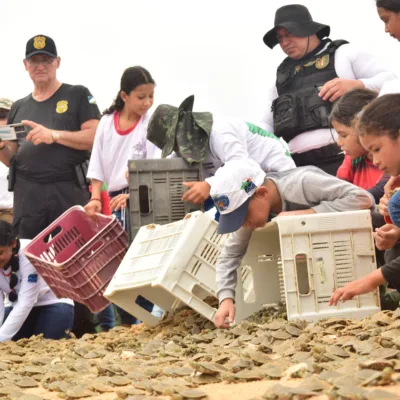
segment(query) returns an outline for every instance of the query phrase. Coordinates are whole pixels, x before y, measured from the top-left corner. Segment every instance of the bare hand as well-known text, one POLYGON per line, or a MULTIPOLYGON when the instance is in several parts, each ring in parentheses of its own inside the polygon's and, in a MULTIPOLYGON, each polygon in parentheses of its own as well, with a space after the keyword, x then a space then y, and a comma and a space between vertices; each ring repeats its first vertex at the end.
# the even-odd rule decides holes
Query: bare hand
POLYGON ((386 250, 391 248, 395 246, 398 242, 400 238, 400 229, 394 225, 390 224, 386 224, 380 228, 377 228, 373 234, 375 239, 375 243, 376 247, 380 250, 386 250))
POLYGON ((126 171, 125 175, 126 179, 126 180, 129 184, 129 171, 126 171))
POLYGON ((32 121, 27 120, 23 120, 22 123, 32 128, 32 129, 29 133, 26 138, 27 141, 31 141, 34 145, 38 145, 42 143, 48 144, 52 144, 54 141, 51 130, 43 126, 32 121))
POLYGON ((391 193, 395 188, 400 187, 400 176, 392 176, 387 182, 384 187, 384 191, 386 196, 390 197, 391 193))
POLYGON ((183 201, 189 201, 195 204, 199 204, 205 201, 209 197, 210 191, 210 185, 206 181, 202 182, 183 182, 184 186, 189 188, 184 194, 182 198, 183 201))
POLYGON ((389 197, 385 194, 380 200, 378 207, 379 213, 383 216, 389 216, 388 204, 389 202, 389 197))
POLYGON ((84 208, 87 215, 92 218, 93 217, 94 217, 96 213, 101 213, 102 209, 102 203, 98 200, 91 200, 84 208))
POLYGON ((374 288, 369 279, 368 274, 367 276, 355 281, 351 282, 347 284, 342 288, 336 290, 331 297, 329 301, 329 305, 332 306, 332 305, 336 306, 340 299, 344 303, 345 301, 353 299, 356 296, 362 294, 367 293, 373 290, 374 288))
POLYGON ((129 195, 127 194, 121 194, 116 196, 110 200, 110 207, 111 211, 117 211, 121 209, 122 208, 126 208, 127 200, 129 197, 129 195))
POLYGON ((226 299, 222 301, 216 314, 215 313, 214 323, 217 328, 222 328, 226 329, 229 328, 229 324, 233 323, 235 316, 235 306, 232 298, 227 298, 226 299), (226 318, 228 318, 228 322, 226 322, 226 318))
POLYGON ((285 216, 305 215, 315 214, 315 211, 311 209, 306 209, 308 210, 302 210, 290 211, 282 212, 278 214, 278 217, 285 216))
POLYGON ((319 95, 324 101, 329 100, 333 102, 339 98, 344 94, 352 90, 359 88, 364 88, 365 86, 361 81, 357 80, 348 79, 340 78, 336 78, 329 81, 324 84, 319 93, 319 95))

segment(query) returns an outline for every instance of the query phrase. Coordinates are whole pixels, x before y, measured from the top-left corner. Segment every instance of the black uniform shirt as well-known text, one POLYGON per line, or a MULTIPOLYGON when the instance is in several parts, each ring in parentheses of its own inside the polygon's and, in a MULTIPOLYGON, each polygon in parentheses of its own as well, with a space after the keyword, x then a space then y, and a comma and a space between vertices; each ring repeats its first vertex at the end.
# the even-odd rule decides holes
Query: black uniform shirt
MULTIPOLYGON (((31 94, 26 97, 15 102, 12 107, 8 117, 8 124, 19 123, 23 120, 30 120, 53 130, 76 131, 81 130, 81 125, 91 119, 100 119, 100 112, 89 90, 85 86, 62 84, 58 90, 47 100, 39 102, 34 99, 31 94)), ((59 176, 73 171, 74 167, 88 158, 88 152, 74 149, 55 143, 50 145, 46 144, 35 145, 23 139, 18 142, 19 146, 16 156, 16 167, 19 172, 34 179, 55 179, 59 176)))

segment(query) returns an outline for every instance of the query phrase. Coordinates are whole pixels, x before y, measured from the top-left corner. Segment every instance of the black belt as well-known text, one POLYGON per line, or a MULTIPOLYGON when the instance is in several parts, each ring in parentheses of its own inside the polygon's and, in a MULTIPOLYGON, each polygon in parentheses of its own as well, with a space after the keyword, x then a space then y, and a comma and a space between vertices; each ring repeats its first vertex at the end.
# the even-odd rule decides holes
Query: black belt
POLYGON ((339 146, 335 143, 319 148, 310 150, 302 153, 292 153, 291 155, 293 159, 297 166, 311 165, 324 163, 328 163, 343 158, 343 154, 339 146))

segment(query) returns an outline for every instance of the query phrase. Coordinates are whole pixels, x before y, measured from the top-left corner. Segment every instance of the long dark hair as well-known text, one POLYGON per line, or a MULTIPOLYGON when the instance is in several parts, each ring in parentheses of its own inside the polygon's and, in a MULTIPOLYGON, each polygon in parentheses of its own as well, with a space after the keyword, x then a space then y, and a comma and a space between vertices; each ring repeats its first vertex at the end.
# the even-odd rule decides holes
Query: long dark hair
POLYGON ((387 10, 395 13, 399 13, 400 11, 400 1, 398 0, 376 0, 376 6, 379 8, 383 8, 387 10))
POLYGON ((398 138, 400 129, 400 94, 389 94, 379 97, 368 105, 363 111, 359 119, 356 127, 359 135, 389 136, 392 140, 396 140, 398 138))
POLYGON ((17 301, 18 297, 15 288, 18 283, 17 273, 19 270, 19 258, 20 242, 12 227, 12 225, 4 221, 0 221, 0 246, 10 246, 15 244, 12 250, 12 255, 9 266, 11 267, 10 288, 10 292, 8 296, 9 300, 13 302, 17 301))
POLYGON ((121 97, 121 91, 122 91, 129 95, 132 90, 141 85, 146 84, 156 84, 150 73, 144 68, 140 66, 133 66, 135 67, 130 67, 125 70, 121 78, 120 84, 120 88, 114 101, 112 105, 102 113, 105 114, 111 114, 116 111, 121 111, 125 104, 121 97))
POLYGON ((379 93, 368 89, 356 89, 344 94, 334 105, 331 112, 330 117, 330 122, 335 121, 344 125, 348 127, 351 127, 354 119, 360 111, 372 101, 376 99, 379 93))

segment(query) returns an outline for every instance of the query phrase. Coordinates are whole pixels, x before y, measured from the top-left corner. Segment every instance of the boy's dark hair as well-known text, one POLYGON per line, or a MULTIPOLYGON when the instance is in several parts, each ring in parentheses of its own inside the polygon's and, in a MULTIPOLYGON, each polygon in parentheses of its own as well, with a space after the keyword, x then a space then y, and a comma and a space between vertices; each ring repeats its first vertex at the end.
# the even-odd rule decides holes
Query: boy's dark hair
POLYGON ((398 0, 376 0, 376 6, 380 8, 383 8, 387 10, 395 13, 399 13, 400 11, 400 1, 398 0))
POLYGON ((140 66, 133 66, 135 67, 130 67, 125 70, 121 78, 120 85, 120 89, 112 105, 102 113, 105 114, 111 114, 116 111, 121 111, 125 104, 121 97, 121 91, 122 91, 129 95, 132 90, 141 85, 148 84, 156 84, 150 73, 144 68, 140 66))
POLYGON ((354 119, 361 110, 372 101, 376 99, 378 95, 377 92, 367 89, 356 89, 344 94, 334 105, 330 115, 330 122, 335 121, 344 125, 348 127, 351 127, 354 119))
POLYGON ((399 135, 400 125, 400 93, 398 94, 389 94, 379 97, 367 106, 362 113, 358 121, 356 129, 357 129, 359 135, 369 135, 382 136, 387 135, 393 140, 397 139, 399 135))
MULTIPOLYGON (((12 227, 12 225, 4 221, 0 220, 0 246, 10 246, 15 243, 15 245, 12 250, 12 254, 9 266, 11 266, 10 287, 10 292, 8 296, 10 301, 13 302, 17 301, 18 296, 14 288, 18 283, 18 279, 16 274, 19 269, 19 254, 20 244, 19 240, 12 227)), ((5 267, 8 268, 8 266, 5 267)))

